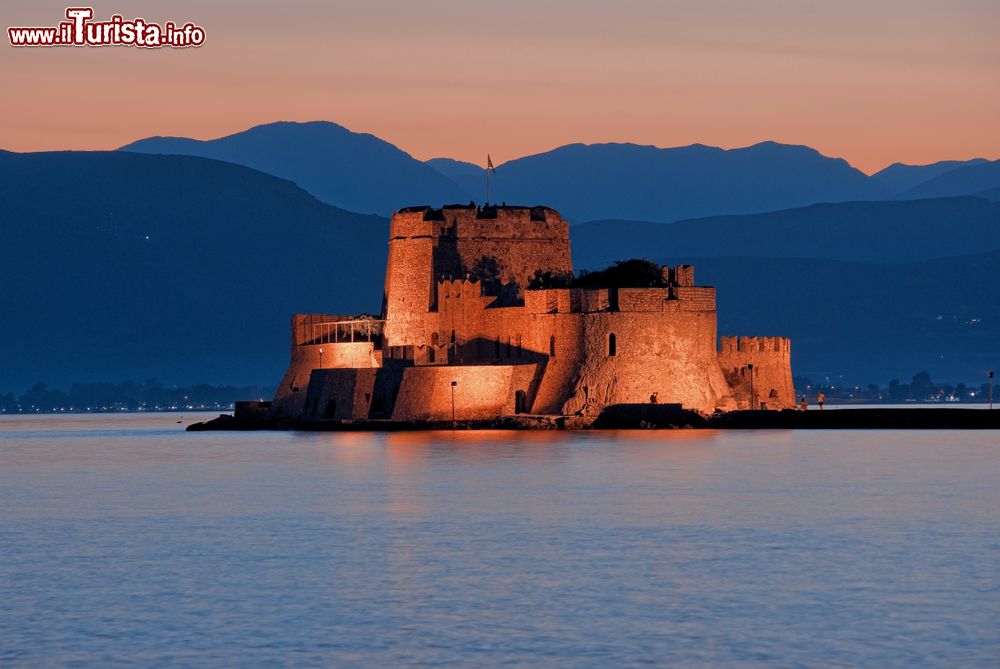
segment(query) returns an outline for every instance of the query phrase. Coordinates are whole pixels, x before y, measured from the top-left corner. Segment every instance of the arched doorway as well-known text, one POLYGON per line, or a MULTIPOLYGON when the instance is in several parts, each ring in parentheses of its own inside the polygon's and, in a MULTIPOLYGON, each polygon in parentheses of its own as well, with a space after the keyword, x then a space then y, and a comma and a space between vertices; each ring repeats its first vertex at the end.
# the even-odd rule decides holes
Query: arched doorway
POLYGON ((518 390, 515 394, 515 414, 523 414, 528 412, 526 391, 518 390))

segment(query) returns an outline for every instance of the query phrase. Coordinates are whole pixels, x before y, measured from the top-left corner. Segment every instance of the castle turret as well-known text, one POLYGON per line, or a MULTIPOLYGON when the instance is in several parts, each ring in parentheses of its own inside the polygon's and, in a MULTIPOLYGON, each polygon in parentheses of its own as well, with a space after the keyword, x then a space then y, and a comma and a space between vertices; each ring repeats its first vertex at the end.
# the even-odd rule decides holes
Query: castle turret
POLYGON ((728 382, 733 389, 740 408, 757 408, 781 409, 796 407, 790 360, 791 343, 787 337, 721 337, 718 356, 719 362, 728 382))
POLYGON ((545 207, 452 205, 437 209, 426 207, 413 207, 400 210, 393 216, 390 226, 390 236, 383 315, 387 321, 386 336, 388 346, 425 345, 433 327, 428 327, 428 314, 438 311, 436 285, 438 281, 470 278, 480 282, 485 295, 499 295, 501 283, 505 293, 513 294, 515 300, 523 298, 524 288, 537 271, 558 273, 572 272, 568 224, 556 211, 545 207))
POLYGON ((423 334, 425 330, 426 314, 430 312, 436 301, 433 259, 439 228, 439 221, 429 220, 427 216, 428 208, 416 207, 398 211, 393 217, 390 226, 390 235, 382 314, 387 323, 385 331, 386 344, 392 346, 403 346, 423 343, 423 334))

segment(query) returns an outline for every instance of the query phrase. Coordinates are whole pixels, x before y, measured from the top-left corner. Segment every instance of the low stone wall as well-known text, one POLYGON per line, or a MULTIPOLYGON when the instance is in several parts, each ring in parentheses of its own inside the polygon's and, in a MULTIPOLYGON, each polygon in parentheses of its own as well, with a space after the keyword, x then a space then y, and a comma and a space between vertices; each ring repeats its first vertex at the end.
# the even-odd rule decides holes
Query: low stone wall
POLYGON ((521 365, 474 365, 443 367, 412 367, 405 369, 391 419, 400 421, 417 420, 443 421, 452 419, 452 381, 458 382, 454 388, 455 418, 461 420, 484 420, 515 413, 516 392, 525 392, 526 401, 531 402, 527 396, 535 369, 535 364, 521 365))
POLYGON ((299 418, 304 413, 307 390, 313 370, 321 368, 319 349, 323 349, 322 362, 322 369, 347 368, 369 368, 376 367, 380 364, 372 343, 368 342, 330 344, 297 346, 293 349, 289 365, 272 401, 272 415, 279 420, 287 420, 299 418))
POLYGON ((365 369, 318 369, 312 371, 302 415, 297 418, 308 420, 326 420, 330 419, 351 420, 368 419, 377 373, 381 370, 373 368, 365 369))

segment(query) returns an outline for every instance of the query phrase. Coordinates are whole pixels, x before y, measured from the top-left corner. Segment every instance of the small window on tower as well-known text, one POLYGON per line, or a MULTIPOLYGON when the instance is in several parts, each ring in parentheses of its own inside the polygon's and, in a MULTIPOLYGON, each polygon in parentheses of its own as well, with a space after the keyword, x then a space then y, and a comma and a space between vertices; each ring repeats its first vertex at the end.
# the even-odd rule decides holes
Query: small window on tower
POLYGON ((614 333, 610 333, 608 339, 608 355, 614 357, 617 353, 617 345, 616 336, 614 333))

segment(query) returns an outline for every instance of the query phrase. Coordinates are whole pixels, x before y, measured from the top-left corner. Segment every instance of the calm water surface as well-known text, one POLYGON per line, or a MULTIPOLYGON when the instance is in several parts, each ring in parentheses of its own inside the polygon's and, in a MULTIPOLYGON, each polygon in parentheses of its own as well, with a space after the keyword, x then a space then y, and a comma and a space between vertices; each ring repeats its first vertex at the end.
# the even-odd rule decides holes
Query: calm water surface
POLYGON ((184 433, 182 427, 203 415, 0 417, 0 666, 279 667, 283 666, 614 667, 638 666, 713 667, 998 667, 1000 660, 1000 436, 989 432, 889 432, 831 431, 337 434, 323 433, 184 433))

